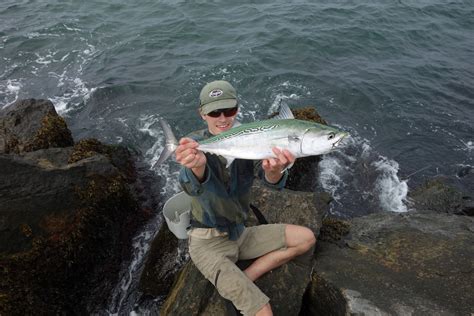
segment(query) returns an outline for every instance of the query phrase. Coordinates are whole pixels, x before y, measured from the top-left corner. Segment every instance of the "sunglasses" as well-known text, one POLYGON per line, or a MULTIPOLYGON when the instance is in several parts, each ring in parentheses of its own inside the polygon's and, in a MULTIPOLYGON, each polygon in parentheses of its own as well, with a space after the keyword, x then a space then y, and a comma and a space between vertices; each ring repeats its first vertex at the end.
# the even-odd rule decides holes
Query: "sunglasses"
POLYGON ((238 107, 232 107, 234 108, 221 109, 215 110, 206 114, 207 115, 211 117, 216 118, 220 117, 221 113, 223 113, 225 117, 229 117, 233 116, 237 113, 238 109, 238 107))

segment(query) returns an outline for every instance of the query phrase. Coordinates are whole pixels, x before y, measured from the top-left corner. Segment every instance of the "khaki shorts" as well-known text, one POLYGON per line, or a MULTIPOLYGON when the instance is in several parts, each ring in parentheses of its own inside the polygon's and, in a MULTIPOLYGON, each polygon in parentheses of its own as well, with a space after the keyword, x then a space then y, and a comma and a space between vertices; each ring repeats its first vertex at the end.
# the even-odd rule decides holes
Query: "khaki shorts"
POLYGON ((246 228, 238 240, 234 241, 229 240, 226 233, 219 232, 215 229, 195 228, 189 232, 189 252, 192 260, 201 273, 215 286, 221 296, 231 301, 245 315, 255 315, 263 306, 269 302, 269 298, 235 265, 235 261, 258 258, 272 251, 286 248, 285 224, 271 224, 246 228))

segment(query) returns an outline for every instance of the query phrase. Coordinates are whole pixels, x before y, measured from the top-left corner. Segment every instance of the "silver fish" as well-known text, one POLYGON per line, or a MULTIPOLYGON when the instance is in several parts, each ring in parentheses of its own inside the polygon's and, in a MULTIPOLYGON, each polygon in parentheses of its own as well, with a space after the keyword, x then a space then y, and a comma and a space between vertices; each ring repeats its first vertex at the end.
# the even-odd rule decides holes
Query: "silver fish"
MULTIPOLYGON (((236 159, 244 159, 259 160, 276 157, 271 148, 287 149, 297 158, 328 153, 340 145, 342 139, 349 134, 332 127, 312 122, 295 119, 288 106, 282 105, 279 115, 271 119, 238 125, 213 137, 200 141, 197 150, 223 156, 227 161, 227 168, 236 159)), ((177 147, 178 143, 168 123, 164 120, 160 120, 166 139, 165 147, 154 167, 165 161, 174 151, 177 147)))

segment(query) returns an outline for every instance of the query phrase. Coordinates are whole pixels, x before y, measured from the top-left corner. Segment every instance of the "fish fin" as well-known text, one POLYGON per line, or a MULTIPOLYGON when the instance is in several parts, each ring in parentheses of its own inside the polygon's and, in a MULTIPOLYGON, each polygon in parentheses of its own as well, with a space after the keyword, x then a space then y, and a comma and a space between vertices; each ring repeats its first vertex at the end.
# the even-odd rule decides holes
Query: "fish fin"
POLYGON ((291 168, 294 164, 294 162, 290 163, 292 164, 289 164, 286 168, 281 171, 281 173, 283 173, 291 168))
POLYGON ((236 121, 234 121, 232 128, 234 128, 242 125, 240 122, 236 121))
POLYGON ((290 108, 285 104, 281 104, 279 114, 272 118, 273 119, 293 119, 295 118, 290 108))
POLYGON ((226 168, 229 168, 232 163, 235 159, 234 157, 227 156, 223 156, 226 160, 227 161, 226 168))
POLYGON ((291 142, 299 142, 302 140, 297 136, 293 135, 289 135, 288 137, 288 141, 291 142))
POLYGON ((163 119, 159 119, 160 124, 161 124, 166 141, 164 149, 160 155, 159 159, 157 161, 153 166, 153 170, 154 168, 162 163, 170 157, 177 147, 178 146, 178 142, 172 131, 172 130, 169 124, 163 119))

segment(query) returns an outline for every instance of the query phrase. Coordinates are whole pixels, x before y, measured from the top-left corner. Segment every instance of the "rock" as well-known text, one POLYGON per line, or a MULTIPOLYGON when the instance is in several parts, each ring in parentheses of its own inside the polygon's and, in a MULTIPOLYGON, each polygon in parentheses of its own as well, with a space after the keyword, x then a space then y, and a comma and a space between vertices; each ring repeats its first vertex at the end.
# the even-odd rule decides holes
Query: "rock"
POLYGON ((177 259, 179 256, 178 240, 167 228, 163 219, 163 225, 153 241, 142 273, 140 278, 139 289, 145 296, 153 296, 155 297, 165 295, 169 292, 175 276, 176 271, 177 259))
MULTIPOLYGON (((274 191, 256 183, 252 193, 252 203, 258 207, 269 223, 288 223, 304 225, 311 228, 317 236, 320 227, 323 215, 327 212, 330 199, 328 195, 304 192, 296 192, 288 190, 274 191)), ((211 283, 206 281, 190 260, 180 272, 161 310, 161 315, 224 315, 227 310, 228 302, 221 298, 214 289, 211 283)), ((302 297, 308 284, 311 270, 312 252, 302 256, 263 276, 256 283, 271 299, 272 308, 275 315, 297 315, 301 307, 302 297)), ((239 262, 240 266, 248 266, 249 262, 239 262)), ((252 218, 251 222, 256 222, 256 218, 252 218)))
POLYGON ((41 100, 30 99, 26 100, 20 100, 5 109, 0 110, 0 153, 19 153, 45 149, 52 147, 65 147, 73 145, 73 139, 64 119, 58 115, 52 103, 47 100, 41 100))
MULTIPOLYGON (((317 184, 318 165, 320 160, 320 156, 313 156, 309 157, 304 157, 298 159, 290 170, 286 186, 286 188, 297 191, 305 191, 309 192, 313 191, 317 184)), ((296 119, 312 121, 320 124, 327 125, 326 121, 318 114, 315 108, 311 107, 304 107, 306 108, 294 109, 292 111, 296 119)))
POLYGON ((0 315, 59 314, 90 314, 104 308, 121 266, 121 262, 130 256, 129 244, 136 231, 149 214, 137 203, 141 196, 149 194, 145 189, 140 193, 134 158, 125 148, 103 145, 97 141, 81 142, 72 147, 73 142, 69 131, 50 103, 46 101, 24 100, 10 106, 0 114, 0 141, 1 145, 0 162, 2 170, 0 174, 0 315), (16 139, 15 146, 10 146, 12 139, 16 139), (88 153, 80 158, 81 151, 88 153))
MULTIPOLYGON (((46 155, 42 157, 36 153, 34 158, 29 155, 23 157, 4 155, 0 155, 0 164, 3 168, 0 178, 0 217, 2 225, 0 227, 0 252, 7 253, 29 250, 32 246, 33 236, 42 236, 50 234, 50 226, 48 218, 61 217, 65 220, 64 226, 68 221, 66 219, 73 216, 74 210, 82 205, 81 196, 74 191, 78 188, 83 188, 87 186, 90 180, 86 178, 90 174, 114 176, 118 175, 111 164, 103 157, 97 157, 74 165, 60 164, 60 161, 52 161, 46 157, 50 156, 50 150, 42 150, 46 155), (25 235, 19 227, 27 227, 31 234, 25 235)), ((58 156, 72 151, 68 149, 58 156)))
POLYGON ((474 242, 474 220, 470 218, 430 212, 411 212, 402 214, 390 213, 374 214, 352 220, 350 232, 343 240, 344 245, 326 242, 318 243, 311 285, 305 298, 305 309, 302 315, 467 315, 472 313, 472 299, 474 295, 474 242))
POLYGON ((410 198, 414 205, 414 208, 420 210, 428 210, 440 213, 444 213, 474 216, 474 208, 472 198, 464 194, 453 187, 445 183, 442 178, 436 178, 428 181, 423 185, 410 192, 410 198))
POLYGON ((340 244, 340 242, 343 238, 345 236, 350 232, 350 222, 346 221, 336 218, 328 217, 324 218, 318 239, 320 241, 325 241, 340 244))

